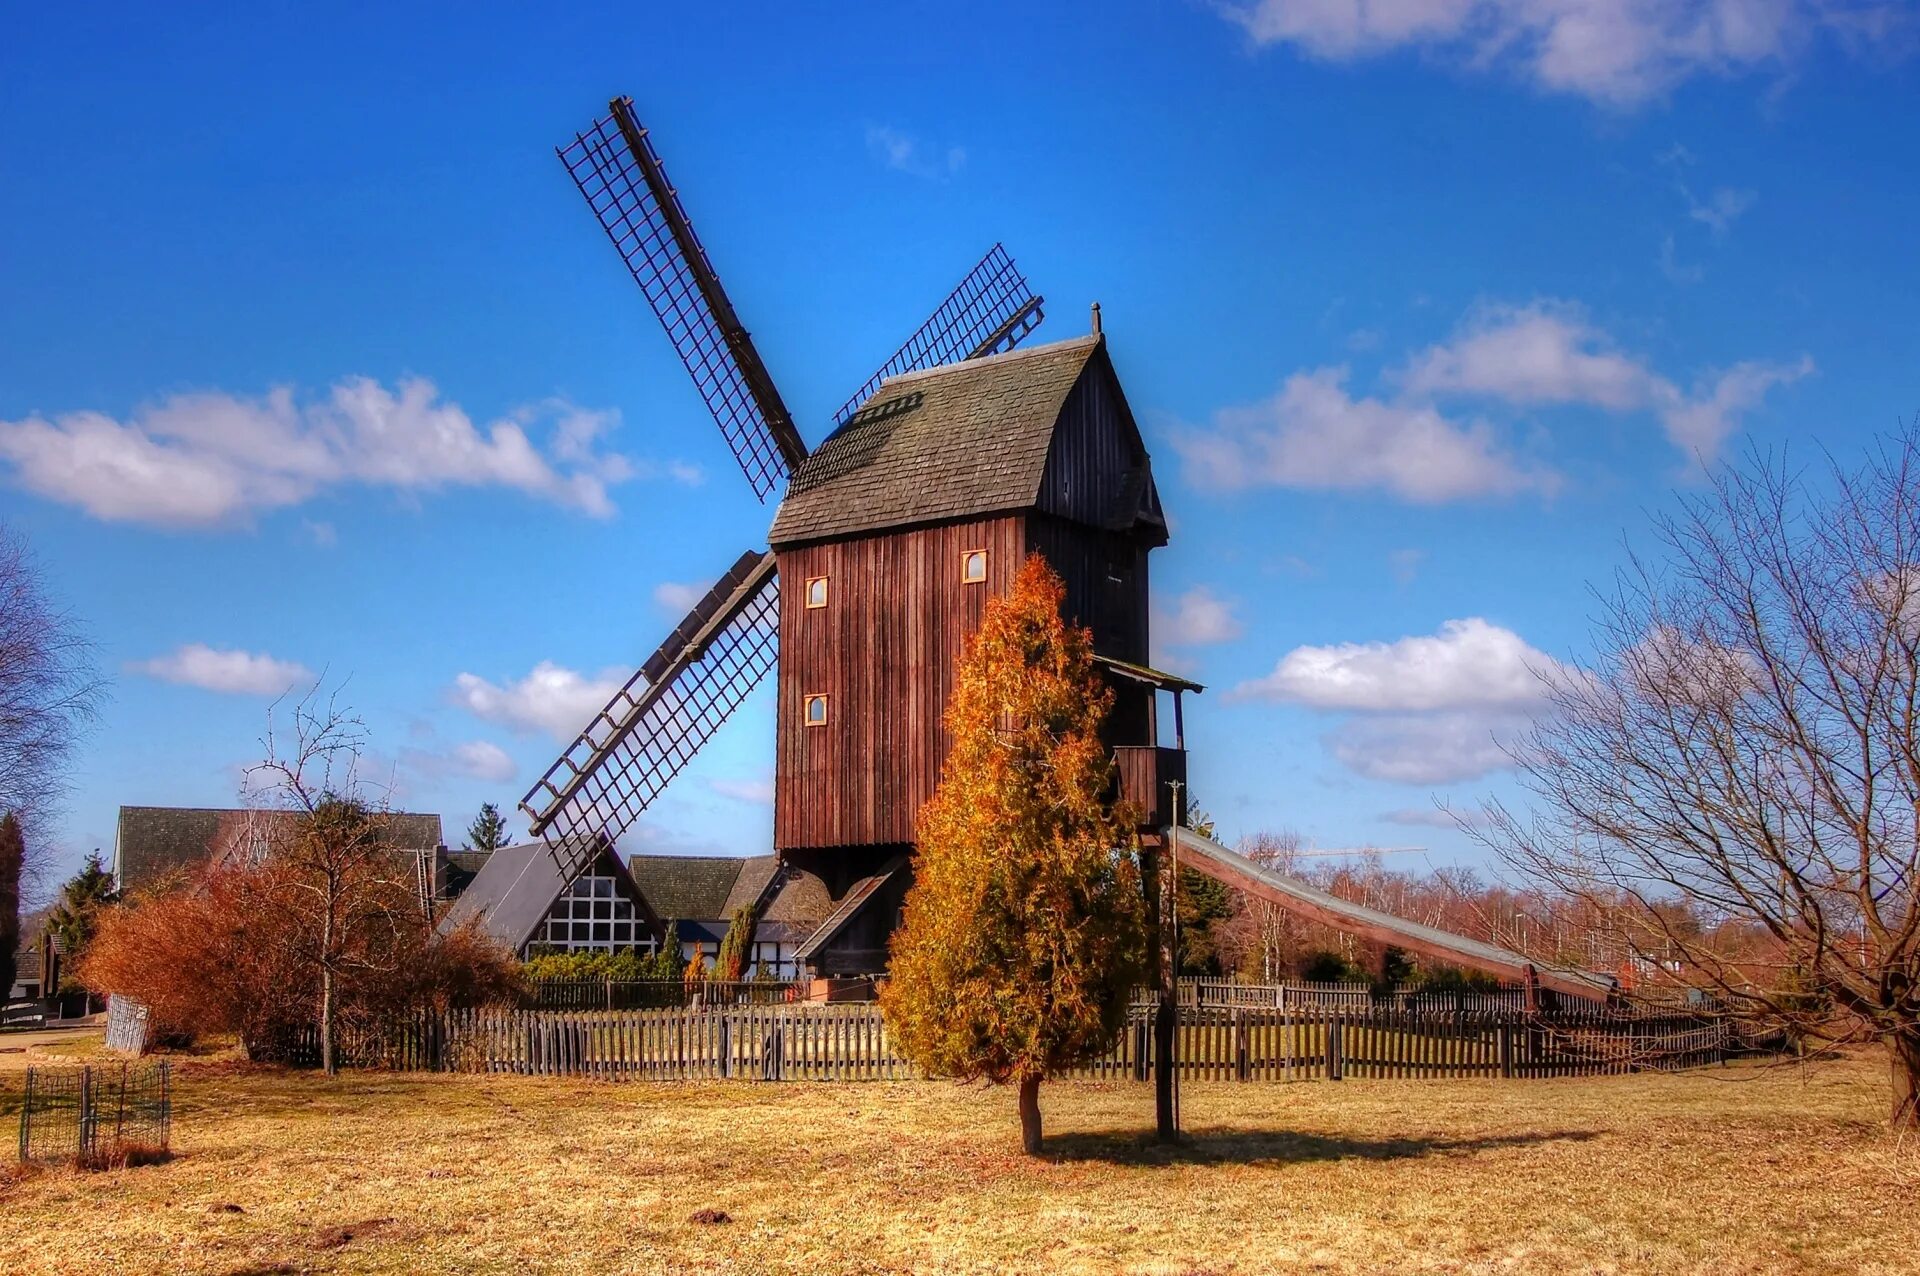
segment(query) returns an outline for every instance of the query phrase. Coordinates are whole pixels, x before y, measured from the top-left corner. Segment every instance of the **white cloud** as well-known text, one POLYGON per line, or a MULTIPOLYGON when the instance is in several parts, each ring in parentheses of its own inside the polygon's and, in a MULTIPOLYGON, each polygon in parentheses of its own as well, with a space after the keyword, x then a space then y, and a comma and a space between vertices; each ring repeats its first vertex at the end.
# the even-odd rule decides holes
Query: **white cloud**
POLYGON ((758 805, 771 805, 774 799, 774 783, 770 778, 748 779, 716 778, 709 781, 709 787, 717 794, 742 802, 758 805))
POLYGON ((591 678, 550 661, 540 661, 523 679, 499 685, 469 672, 458 673, 449 695, 453 702, 483 720, 499 723, 520 731, 540 731, 563 743, 572 741, 606 705, 628 676, 610 668, 591 678))
POLYGON ((882 125, 870 125, 865 133, 869 154, 890 169, 929 180, 950 180, 965 166, 967 156, 964 147, 952 146, 943 149, 924 145, 918 138, 893 127, 882 125))
POLYGON ((1735 220, 1754 205, 1758 197, 1755 191, 1722 187, 1716 188, 1705 202, 1697 200, 1686 186, 1682 185, 1681 190, 1689 205, 1689 217, 1707 226, 1715 237, 1724 237, 1735 220))
POLYGON ((1850 48, 1884 50, 1890 37, 1912 24, 1900 6, 1881 0, 1254 0, 1223 7, 1257 44, 1286 44, 1325 62, 1349 62, 1410 48, 1431 51, 1468 70, 1506 70, 1547 92, 1573 94, 1616 109, 1636 106, 1699 74, 1727 76, 1760 70, 1785 71, 1824 33, 1850 48))
POLYGON ((234 649, 217 649, 201 643, 184 644, 171 653, 127 664, 128 671, 169 682, 229 694, 280 695, 298 684, 314 682, 314 672, 298 662, 280 660, 266 654, 234 649))
POLYGON ((1152 621, 1155 640, 1171 646, 1211 645, 1231 641, 1241 636, 1244 627, 1236 614, 1236 602, 1216 596, 1208 586, 1201 585, 1184 592, 1175 599, 1173 610, 1156 613, 1152 621))
POLYGON ((687 613, 702 599, 715 582, 709 581, 703 582, 664 582, 656 586, 652 592, 653 599, 660 607, 678 617, 687 613))
POLYGON ((507 783, 517 775, 517 765, 505 750, 488 741, 476 740, 456 745, 452 757, 458 768, 466 775, 491 783, 507 783))
POLYGON ((1745 414, 1761 404, 1768 390, 1810 374, 1815 368, 1809 356, 1789 364, 1749 361, 1701 378, 1690 393, 1651 369, 1645 361, 1621 351, 1609 335, 1586 319, 1579 306, 1541 299, 1523 306, 1490 304, 1475 313, 1452 340, 1415 355, 1395 377, 1406 395, 1418 400, 1452 395, 1493 398, 1515 406, 1584 405, 1615 412, 1650 411, 1659 418, 1670 440, 1686 454, 1711 460, 1745 414))
POLYGON ((1429 555, 1425 549, 1413 547, 1391 550, 1387 557, 1389 570, 1396 584, 1403 586, 1411 584, 1429 555))
POLYGON ((1330 753, 1345 766, 1368 778, 1398 783, 1427 785, 1453 783, 1477 778, 1512 764, 1507 749, 1531 721, 1525 714, 1459 712, 1354 717, 1342 723, 1324 739, 1330 753))
POLYGON ((1464 824, 1469 829, 1484 827, 1487 822, 1487 812, 1483 807, 1447 808, 1432 806, 1400 808, 1383 812, 1379 817, 1382 821, 1408 827, 1431 827, 1457 831, 1464 824))
MULTIPOLYGON (((390 389, 366 377, 348 377, 317 401, 301 402, 284 386, 256 399, 211 392, 175 396, 121 420, 91 410, 0 422, 0 456, 21 486, 49 499, 76 506, 98 519, 175 527, 200 527, 243 522, 261 512, 301 504, 326 489, 355 484, 414 493, 454 487, 505 487, 601 518, 613 513, 609 487, 655 471, 599 446, 615 417, 552 400, 481 426, 426 379, 408 378, 390 389)), ((681 481, 697 481, 698 474, 678 465, 669 471, 681 481)))
POLYGON ((1560 479, 1549 470, 1523 463, 1500 445, 1489 425, 1452 421, 1431 406, 1352 397, 1345 388, 1348 369, 1339 367, 1292 374, 1273 398, 1216 412, 1211 429, 1177 431, 1174 442, 1199 483, 1227 489, 1262 483, 1304 489, 1383 490, 1417 503, 1438 503, 1475 497, 1554 492, 1560 479))
POLYGON ((491 784, 506 784, 518 774, 518 766, 505 750, 488 741, 476 740, 457 744, 450 752, 445 754, 416 747, 402 748, 399 760, 414 773, 435 779, 451 776, 461 776, 476 779, 491 784))
POLYGON ((1476 617, 1446 621, 1434 635, 1411 636, 1394 641, 1297 647, 1283 656, 1268 676, 1239 685, 1232 694, 1237 698, 1256 698, 1297 703, 1325 709, 1400 712, 1476 708, 1519 708, 1538 704, 1545 694, 1540 675, 1555 675, 1560 663, 1531 646, 1514 632, 1476 617))
POLYGON ((1670 440, 1685 452, 1706 459, 1712 459, 1746 413, 1759 406, 1772 387, 1792 383, 1816 371, 1812 357, 1803 355, 1797 362, 1788 364, 1747 361, 1701 379, 1692 395, 1680 396, 1676 390, 1659 412, 1670 440))

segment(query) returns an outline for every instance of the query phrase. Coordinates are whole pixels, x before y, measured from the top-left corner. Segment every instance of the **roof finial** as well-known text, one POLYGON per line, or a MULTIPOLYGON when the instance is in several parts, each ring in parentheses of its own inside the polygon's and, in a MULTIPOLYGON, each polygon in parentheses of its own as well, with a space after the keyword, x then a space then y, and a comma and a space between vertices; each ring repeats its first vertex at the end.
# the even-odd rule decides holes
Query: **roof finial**
POLYGON ((1101 307, 1099 302, 1095 301, 1091 305, 1091 331, 1093 335, 1099 336, 1102 332, 1101 307))

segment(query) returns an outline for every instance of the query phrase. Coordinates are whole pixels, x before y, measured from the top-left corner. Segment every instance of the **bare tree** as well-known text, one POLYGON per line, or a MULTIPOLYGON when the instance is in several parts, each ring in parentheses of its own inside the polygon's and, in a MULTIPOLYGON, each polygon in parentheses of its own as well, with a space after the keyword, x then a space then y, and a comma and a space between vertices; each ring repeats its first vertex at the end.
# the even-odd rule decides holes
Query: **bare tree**
POLYGON ((25 829, 29 848, 45 844, 39 834, 50 808, 67 790, 66 764, 83 730, 93 722, 105 687, 95 669, 93 648, 69 613, 56 606, 24 538, 0 523, 0 811, 15 811, 25 829))
POLYGON ((1743 1009, 1832 1038, 1881 1041, 1891 1053, 1895 1126, 1920 1126, 1920 906, 1920 468, 1920 422, 1883 441, 1858 467, 1832 461, 1812 474, 1754 452, 1656 525, 1659 556, 1634 559, 1603 598, 1592 663, 1546 673, 1553 711, 1513 753, 1535 808, 1525 815, 1497 806, 1481 836, 1514 869, 1619 925, 1638 950, 1743 1009))
POLYGON ((244 845, 228 850, 273 865, 272 882, 299 924, 282 931, 297 948, 296 963, 317 973, 317 1010, 322 1068, 329 1074, 336 1072, 336 1013, 343 979, 390 973, 410 931, 422 925, 417 894, 405 856, 390 846, 387 797, 361 776, 361 754, 368 738, 363 723, 316 687, 294 705, 284 729, 276 729, 271 714, 261 761, 247 771, 247 792, 257 812, 253 832, 244 845))

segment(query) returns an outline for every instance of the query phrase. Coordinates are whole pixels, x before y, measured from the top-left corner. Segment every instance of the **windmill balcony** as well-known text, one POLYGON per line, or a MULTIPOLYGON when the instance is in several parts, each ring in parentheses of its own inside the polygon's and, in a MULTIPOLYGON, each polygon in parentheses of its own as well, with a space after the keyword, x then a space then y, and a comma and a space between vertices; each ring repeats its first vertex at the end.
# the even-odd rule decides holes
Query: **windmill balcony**
POLYGON ((1164 827, 1174 821, 1174 796, 1171 785, 1177 782, 1181 787, 1182 803, 1186 802, 1187 757, 1185 749, 1145 746, 1116 746, 1114 750, 1119 799, 1132 803, 1143 812, 1140 826, 1144 829, 1164 827))

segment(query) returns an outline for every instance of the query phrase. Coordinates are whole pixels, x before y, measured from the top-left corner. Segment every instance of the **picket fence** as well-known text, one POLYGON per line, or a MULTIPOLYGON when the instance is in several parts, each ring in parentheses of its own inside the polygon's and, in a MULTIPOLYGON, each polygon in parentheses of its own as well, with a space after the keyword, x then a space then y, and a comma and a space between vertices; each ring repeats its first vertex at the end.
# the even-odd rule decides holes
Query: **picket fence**
MULTIPOLYGON (((877 1004, 744 1006, 600 1012, 563 1012, 499 1009, 422 1012, 387 1030, 343 1028, 335 1042, 340 1063, 350 1067, 664 1081, 730 1079, 821 1081, 903 1079, 917 1075, 896 1048, 877 1004)), ((1259 1007, 1190 1005, 1178 1007, 1174 1066, 1192 1080, 1253 1081, 1360 1078, 1534 1078, 1670 1070, 1723 1062, 1734 1045, 1725 1022, 1694 1016, 1580 1012, 1551 1017, 1391 1008, 1259 1007)), ((1147 1081, 1154 1069, 1153 1008, 1135 1005, 1115 1049, 1069 1074, 1094 1079, 1147 1081)), ((286 1050, 287 1062, 316 1065, 319 1045, 310 1031, 286 1050)))

